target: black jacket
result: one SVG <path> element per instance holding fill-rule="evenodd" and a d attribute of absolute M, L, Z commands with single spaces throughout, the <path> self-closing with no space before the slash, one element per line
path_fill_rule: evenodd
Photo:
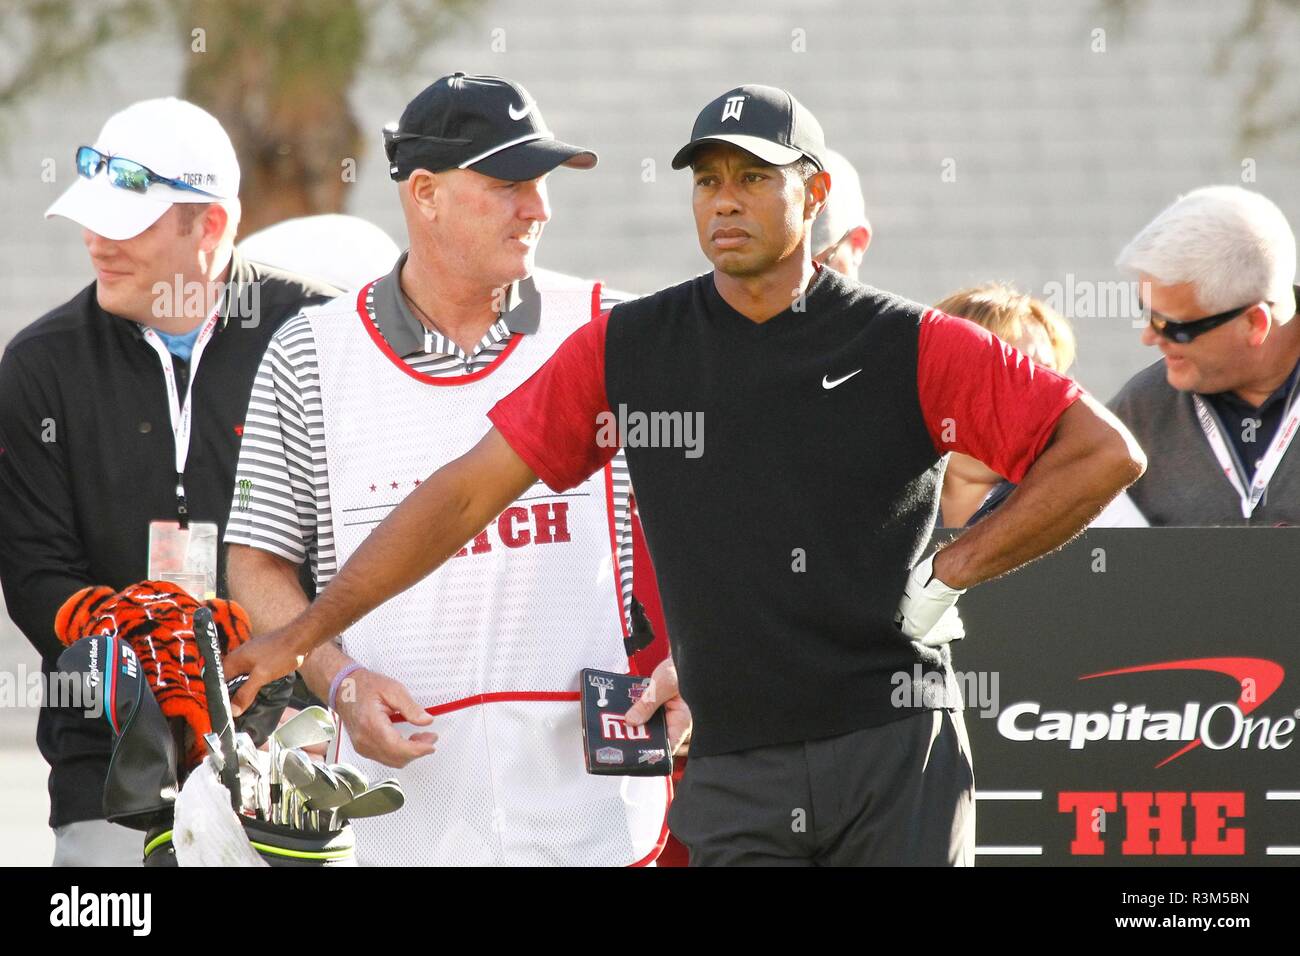
<path fill-rule="evenodd" d="M 146 576 L 149 521 L 176 519 L 175 467 L 165 379 L 158 356 L 144 339 L 141 326 L 100 309 L 94 283 L 23 330 L 9 343 L 0 362 L 0 578 L 9 614 L 40 654 L 47 675 L 62 649 L 53 632 L 54 616 L 67 597 L 84 586 L 103 584 L 119 589 Z M 185 484 L 191 521 L 216 521 L 223 536 L 231 500 L 244 419 L 256 370 L 275 330 L 305 306 L 325 301 L 336 292 L 326 285 L 244 261 L 236 253 L 222 321 L 204 352 L 193 387 L 194 421 Z M 111 742 L 106 722 L 43 708 L 38 721 L 37 744 L 50 766 L 51 827 L 102 817 L 101 800 Z M 189 371 L 176 359 L 182 393 Z M 219 568 L 219 582 L 225 584 L 224 562 Z"/>

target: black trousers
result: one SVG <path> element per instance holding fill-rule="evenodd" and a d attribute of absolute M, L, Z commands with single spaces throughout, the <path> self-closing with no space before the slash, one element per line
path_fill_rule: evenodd
<path fill-rule="evenodd" d="M 669 816 L 670 829 L 689 848 L 691 866 L 781 865 L 786 866 L 853 866 L 857 865 L 942 866 L 974 864 L 975 802 L 973 766 L 962 711 L 935 710 L 831 738 L 767 746 L 717 756 L 691 756 Z"/>

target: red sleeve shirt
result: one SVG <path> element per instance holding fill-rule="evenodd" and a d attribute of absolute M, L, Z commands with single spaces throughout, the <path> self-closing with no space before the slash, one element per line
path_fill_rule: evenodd
<path fill-rule="evenodd" d="M 1083 394 L 1079 386 L 1066 377 L 1034 364 L 1028 357 L 968 320 L 929 310 L 923 316 L 919 335 L 917 380 L 921 407 L 932 442 L 939 454 L 954 451 L 969 454 L 1013 482 L 1019 482 L 1046 445 L 1062 412 Z M 490 420 L 530 468 L 555 492 L 569 490 L 606 464 L 618 450 L 615 441 L 600 441 L 615 433 L 613 428 L 600 429 L 604 416 L 611 416 L 605 388 L 605 336 L 610 313 L 606 312 L 573 333 L 532 377 L 496 404 L 489 413 Z"/>
<path fill-rule="evenodd" d="M 977 324 L 930 309 L 923 315 L 918 346 L 918 388 L 922 412 L 933 443 L 940 453 L 954 451 L 970 455 L 1014 483 L 1018 483 L 1046 445 L 1062 412 L 1084 393 L 1073 380 L 1036 364 L 1031 359 Z"/>
<path fill-rule="evenodd" d="M 570 335 L 555 353 L 529 379 L 497 403 L 487 416 L 523 461 L 554 491 L 565 491 L 578 485 L 612 459 L 618 450 L 616 442 L 598 443 L 601 412 L 609 413 L 605 387 L 605 336 L 609 313 L 605 312 Z"/>

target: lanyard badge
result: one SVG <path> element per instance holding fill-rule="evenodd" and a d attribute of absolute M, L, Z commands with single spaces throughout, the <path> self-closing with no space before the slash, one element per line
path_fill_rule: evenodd
<path fill-rule="evenodd" d="M 1291 408 L 1273 437 L 1253 476 L 1240 474 L 1213 412 L 1201 395 L 1192 395 L 1199 422 L 1220 468 L 1238 496 L 1243 518 L 1248 521 L 1265 494 L 1270 481 L 1295 435 L 1300 422 L 1300 401 L 1293 401 Z"/>
<path fill-rule="evenodd" d="M 184 396 L 179 395 L 173 357 L 154 328 L 144 328 L 143 337 L 159 356 L 167 388 L 168 407 L 174 445 L 176 521 L 153 521 L 149 527 L 148 577 L 152 580 L 165 580 L 182 587 L 199 601 L 214 597 L 216 591 L 218 532 L 217 524 L 208 522 L 190 523 L 184 476 L 190 447 L 193 424 L 193 387 L 203 353 L 215 332 L 220 316 L 219 306 L 207 320 L 194 343 L 190 363 L 190 372 Z"/>
<path fill-rule="evenodd" d="M 218 541 L 218 525 L 210 522 L 190 522 L 184 527 L 176 521 L 152 521 L 149 526 L 148 579 L 166 581 L 181 587 L 195 599 L 201 601 L 216 597 Z"/>
<path fill-rule="evenodd" d="M 213 335 L 220 317 L 218 307 L 208 319 L 196 340 L 191 354 L 190 369 L 185 396 L 179 396 L 173 357 L 166 345 L 154 329 L 145 327 L 143 334 L 145 340 L 159 356 L 167 386 L 168 408 L 174 442 L 174 455 L 176 480 L 177 516 L 182 528 L 188 524 L 189 511 L 184 486 L 184 473 L 189 451 L 193 420 L 192 407 L 192 392 L 202 355 Z"/>

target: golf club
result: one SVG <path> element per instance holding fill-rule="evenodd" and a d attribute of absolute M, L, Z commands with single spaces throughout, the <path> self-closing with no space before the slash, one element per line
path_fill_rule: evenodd
<path fill-rule="evenodd" d="M 202 676 L 206 692 L 208 712 L 213 732 L 219 740 L 222 763 L 220 774 L 222 782 L 230 792 L 233 808 L 238 812 L 242 805 L 239 777 L 239 766 L 235 751 L 234 737 L 235 729 L 221 661 L 221 651 L 217 630 L 211 609 L 207 607 L 200 607 L 194 613 L 192 621 L 195 639 L 203 661 Z"/>
<path fill-rule="evenodd" d="M 265 819 L 264 804 L 262 800 L 263 778 L 260 755 L 250 735 L 240 732 L 236 737 L 236 748 L 241 768 L 247 765 L 254 780 L 254 802 L 253 809 L 258 819 Z"/>
<path fill-rule="evenodd" d="M 203 738 L 208 751 L 212 757 L 219 775 L 224 768 L 224 757 L 221 750 L 220 740 L 216 734 L 212 733 L 206 733 Z"/>
<path fill-rule="evenodd" d="M 369 788 L 368 779 L 352 765 L 345 763 L 329 764 L 329 769 L 344 782 L 354 797 L 360 794 Z"/>
<path fill-rule="evenodd" d="M 300 749 L 332 741 L 335 735 L 335 726 L 332 717 L 325 708 L 318 706 L 310 706 L 297 714 L 277 729 L 272 735 L 278 746 L 286 750 Z"/>
<path fill-rule="evenodd" d="M 404 805 L 404 794 L 396 779 L 388 779 L 373 786 L 349 802 L 338 808 L 335 819 L 344 822 L 353 819 L 383 815 L 399 809 Z"/>

